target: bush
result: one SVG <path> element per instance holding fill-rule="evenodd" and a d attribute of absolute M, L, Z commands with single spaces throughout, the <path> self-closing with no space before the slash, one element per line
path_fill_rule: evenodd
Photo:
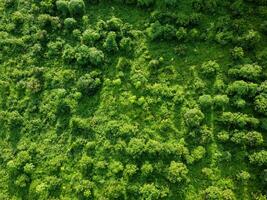
<path fill-rule="evenodd" d="M 182 182 L 182 181 L 187 179 L 187 175 L 189 171 L 186 166 L 185 164 L 178 162 L 178 163 L 174 161 L 172 161 L 168 169 L 168 180 L 172 183 L 178 183 Z"/>
<path fill-rule="evenodd" d="M 191 128 L 199 127 L 204 118 L 204 114 L 197 108 L 193 108 L 195 109 L 189 109 L 184 115 L 184 119 L 187 126 Z"/>
<path fill-rule="evenodd" d="M 68 4 L 69 12 L 70 12 L 72 16 L 83 16 L 83 15 L 85 12 L 85 5 L 83 0 L 70 0 Z"/>
<path fill-rule="evenodd" d="M 260 25 L 261 31 L 265 34 L 267 34 L 267 21 L 263 21 L 265 22 L 262 22 L 261 27 Z"/>
<path fill-rule="evenodd" d="M 102 82 L 100 78 L 100 73 L 96 71 L 94 71 L 88 74 L 83 75 L 85 76 L 80 77 L 77 83 L 77 86 L 80 91 L 84 94 L 89 95 L 93 95 L 98 91 L 101 86 Z"/>

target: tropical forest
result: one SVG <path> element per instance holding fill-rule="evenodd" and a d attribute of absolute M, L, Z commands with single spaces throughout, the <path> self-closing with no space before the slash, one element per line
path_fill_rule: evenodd
<path fill-rule="evenodd" d="M 0 0 L 0 200 L 267 200 L 267 0 Z"/>

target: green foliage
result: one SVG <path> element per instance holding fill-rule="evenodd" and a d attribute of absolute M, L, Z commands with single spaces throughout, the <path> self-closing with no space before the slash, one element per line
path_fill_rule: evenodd
<path fill-rule="evenodd" d="M 137 0 L 138 5 L 145 7 L 148 7 L 154 4 L 155 2 L 155 0 Z"/>
<path fill-rule="evenodd" d="M 200 126 L 202 121 L 203 121 L 204 117 L 204 114 L 201 112 L 202 111 L 196 108 L 192 109 L 190 109 L 184 114 L 184 118 L 186 125 L 190 128 L 196 128 Z"/>
<path fill-rule="evenodd" d="M 93 45 L 99 40 L 101 36 L 100 35 L 97 31 L 90 29 L 88 29 L 84 31 L 82 35 L 82 40 L 84 44 L 89 45 Z"/>
<path fill-rule="evenodd" d="M 68 4 L 69 12 L 70 12 L 72 16 L 83 16 L 83 15 L 85 12 L 85 5 L 83 0 L 70 0 Z"/>
<path fill-rule="evenodd" d="M 171 199 L 214 199 L 218 200 L 243 199 L 266 200 L 267 175 L 266 171 L 267 91 L 266 71 L 267 61 L 266 0 L 184 0 L 116 0 L 112 1 L 88 0 L 2 0 L 0 4 L 0 178 L 0 199 L 58 200 L 111 199 Z"/>
<path fill-rule="evenodd" d="M 249 157 L 250 163 L 258 165 L 266 165 L 267 163 L 267 151 L 263 150 L 262 151 L 256 152 L 250 155 Z"/>
<path fill-rule="evenodd" d="M 100 73 L 96 71 L 93 71 L 92 73 L 86 74 L 79 78 L 78 82 L 77 83 L 77 87 L 83 94 L 90 95 L 94 95 L 98 90 L 101 86 L 102 82 L 100 78 Z"/>
<path fill-rule="evenodd" d="M 206 62 L 202 64 L 200 69 L 202 74 L 207 77 L 214 77 L 219 69 L 220 68 L 219 64 L 214 61 L 209 61 L 207 62 Z"/>
<path fill-rule="evenodd" d="M 57 2 L 56 0 L 56 5 L 58 10 L 64 15 L 62 16 L 66 16 L 68 13 L 69 12 L 68 8 L 69 10 L 68 6 L 68 2 L 64 0 L 58 0 Z"/>
<path fill-rule="evenodd" d="M 76 27 L 77 23 L 77 21 L 73 18 L 66 18 L 64 21 L 64 27 L 68 30 L 72 30 Z"/>
<path fill-rule="evenodd" d="M 109 52 L 114 52 L 118 51 L 118 45 L 116 41 L 116 33 L 114 32 L 109 32 L 105 41 L 103 45 L 104 48 Z"/>
<path fill-rule="evenodd" d="M 85 67 L 94 66 L 98 66 L 104 63 L 104 53 L 100 50 L 94 47 L 89 47 L 85 45 L 81 45 L 74 48 L 69 45 L 65 45 L 65 47 L 63 53 L 63 58 L 65 61 L 66 62 L 70 64 L 75 62 L 80 66 Z"/>
<path fill-rule="evenodd" d="M 170 164 L 170 165 L 168 169 L 168 180 L 172 183 L 178 183 L 187 179 L 188 170 L 186 166 L 182 163 L 177 162 L 173 161 Z"/>
<path fill-rule="evenodd" d="M 202 107 L 206 108 L 210 108 L 213 104 L 213 98 L 209 95 L 203 95 L 199 97 L 199 103 Z"/>
<path fill-rule="evenodd" d="M 229 74 L 230 75 L 234 77 L 241 78 L 252 81 L 254 80 L 258 80 L 262 74 L 262 67 L 258 66 L 259 65 L 246 64 L 241 66 L 240 66 L 237 68 L 230 69 L 228 72 Z"/>

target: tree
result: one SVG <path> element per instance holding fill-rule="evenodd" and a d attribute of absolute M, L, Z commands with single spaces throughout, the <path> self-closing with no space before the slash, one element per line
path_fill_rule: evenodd
<path fill-rule="evenodd" d="M 134 43 L 129 37 L 125 37 L 121 39 L 120 44 L 121 45 L 119 45 L 122 50 L 128 53 L 132 52 L 132 51 L 134 48 Z"/>
<path fill-rule="evenodd" d="M 178 2 L 178 0 L 164 0 L 165 5 L 168 6 L 176 6 Z"/>
<path fill-rule="evenodd" d="M 186 165 L 183 164 L 183 163 L 172 161 L 168 169 L 168 175 L 167 177 L 170 182 L 174 183 L 178 183 L 183 181 L 187 179 L 187 175 L 189 171 L 186 166 Z"/>
<path fill-rule="evenodd" d="M 176 38 L 177 36 L 178 41 L 182 41 L 186 39 L 187 34 L 187 30 L 183 27 L 181 27 L 177 30 L 176 34 Z"/>
<path fill-rule="evenodd" d="M 211 96 L 209 95 L 202 95 L 201 97 L 200 95 L 198 102 L 199 100 L 200 105 L 204 108 L 211 108 L 211 107 L 213 104 L 213 100 Z"/>
<path fill-rule="evenodd" d="M 241 60 L 244 56 L 244 52 L 242 47 L 235 47 L 231 52 L 231 54 L 234 60 Z"/>
<path fill-rule="evenodd" d="M 154 4 L 155 0 L 137 0 L 138 5 L 139 5 L 143 7 L 148 7 Z"/>
<path fill-rule="evenodd" d="M 94 45 L 96 41 L 98 41 L 100 38 L 101 37 L 98 31 L 92 29 L 88 29 L 84 31 L 82 35 L 82 42 L 86 45 Z"/>
<path fill-rule="evenodd" d="M 244 137 L 245 143 L 250 146 L 259 146 L 263 144 L 264 140 L 262 134 L 256 131 L 251 131 L 247 133 L 246 134 Z"/>
<path fill-rule="evenodd" d="M 118 45 L 116 41 L 116 33 L 114 32 L 109 32 L 105 41 L 103 45 L 103 46 L 107 51 L 112 52 L 117 52 L 118 50 Z"/>
<path fill-rule="evenodd" d="M 219 132 L 217 136 L 218 140 L 223 141 L 221 142 L 225 142 L 228 141 L 230 137 L 228 132 L 224 131 L 220 131 L 222 132 Z"/>
<path fill-rule="evenodd" d="M 254 48 L 259 42 L 261 37 L 260 38 L 260 34 L 257 31 L 253 30 L 249 30 L 246 34 L 245 32 L 243 36 L 239 38 L 240 45 L 245 48 L 248 49 Z"/>
<path fill-rule="evenodd" d="M 265 165 L 267 164 L 267 151 L 265 150 L 261 150 L 261 151 L 253 153 L 253 154 L 249 156 L 249 159 L 251 164 L 255 164 L 260 166 Z"/>
<path fill-rule="evenodd" d="M 101 86 L 102 82 L 100 78 L 100 73 L 96 71 L 93 71 L 92 73 L 86 74 L 79 78 L 78 83 L 77 81 L 77 86 L 78 88 L 83 94 L 88 95 L 93 95 L 98 91 Z"/>
<path fill-rule="evenodd" d="M 192 108 L 194 109 L 189 109 L 184 115 L 184 119 L 187 126 L 191 128 L 195 128 L 200 126 L 202 121 L 203 121 L 204 117 L 204 114 L 197 108 Z"/>
<path fill-rule="evenodd" d="M 56 5 L 58 10 L 64 15 L 62 16 L 66 16 L 67 15 L 69 11 L 68 6 L 68 2 L 64 0 L 58 0 L 57 2 L 56 0 Z"/>
<path fill-rule="evenodd" d="M 238 80 L 240 81 L 236 81 L 228 85 L 227 91 L 230 95 L 247 96 L 253 97 L 257 93 L 257 89 L 258 85 L 254 83 L 248 83 L 242 80 Z"/>
<path fill-rule="evenodd" d="M 150 175 L 151 175 L 152 171 L 153 173 L 153 168 L 152 164 L 148 163 L 150 162 L 146 162 L 142 165 L 141 170 L 141 172 L 144 177 L 146 177 Z"/>
<path fill-rule="evenodd" d="M 160 191 L 155 185 L 154 183 L 149 183 L 151 184 L 144 184 L 139 190 L 140 195 L 142 199 L 147 200 L 153 200 L 160 199 L 161 192 Z"/>
<path fill-rule="evenodd" d="M 94 66 L 98 66 L 98 65 L 103 63 L 104 59 L 104 55 L 102 51 L 97 49 L 98 48 L 92 47 L 89 48 L 89 47 L 85 45 L 80 45 L 82 46 L 78 46 L 75 51 L 75 58 L 78 64 L 78 65 L 82 66 L 86 66 L 90 65 Z"/>
<path fill-rule="evenodd" d="M 255 101 L 255 107 L 256 111 L 265 115 L 267 115 L 267 93 L 261 93 L 260 95 L 256 96 Z"/>
<path fill-rule="evenodd" d="M 228 72 L 229 75 L 239 78 L 241 78 L 252 81 L 257 80 L 262 74 L 262 67 L 258 66 L 260 65 L 252 64 L 246 64 L 236 68 L 230 69 Z"/>
<path fill-rule="evenodd" d="M 85 5 L 83 0 L 70 0 L 68 4 L 69 12 L 70 12 L 72 16 L 82 16 L 85 12 Z"/>
<path fill-rule="evenodd" d="M 229 104 L 229 97 L 226 95 L 216 95 L 214 98 L 214 105 L 218 108 L 223 108 Z"/>
<path fill-rule="evenodd" d="M 220 67 L 218 63 L 214 61 L 207 61 L 209 62 L 204 62 L 201 66 L 201 72 L 204 76 L 209 77 L 214 77 L 219 69 Z"/>
<path fill-rule="evenodd" d="M 66 18 L 64 21 L 64 25 L 66 29 L 70 31 L 74 29 L 77 25 L 77 21 L 73 18 Z"/>

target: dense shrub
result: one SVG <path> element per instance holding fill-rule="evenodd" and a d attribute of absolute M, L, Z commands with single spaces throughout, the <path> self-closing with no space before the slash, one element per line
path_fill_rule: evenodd
<path fill-rule="evenodd" d="M 107 21 L 106 25 L 108 30 L 111 31 L 117 32 L 120 31 L 123 25 L 123 24 L 122 20 L 113 16 L 112 18 Z M 100 26 L 101 23 L 102 24 L 101 26 L 104 27 L 105 27 L 105 23 L 101 22 L 98 26 Z"/>
<path fill-rule="evenodd" d="M 125 37 L 123 38 L 122 38 L 119 45 L 122 51 L 129 53 L 133 51 L 134 47 L 134 42 L 129 37 Z"/>
<path fill-rule="evenodd" d="M 178 4 L 178 0 L 164 0 L 165 5 L 168 6 L 176 6 Z"/>

